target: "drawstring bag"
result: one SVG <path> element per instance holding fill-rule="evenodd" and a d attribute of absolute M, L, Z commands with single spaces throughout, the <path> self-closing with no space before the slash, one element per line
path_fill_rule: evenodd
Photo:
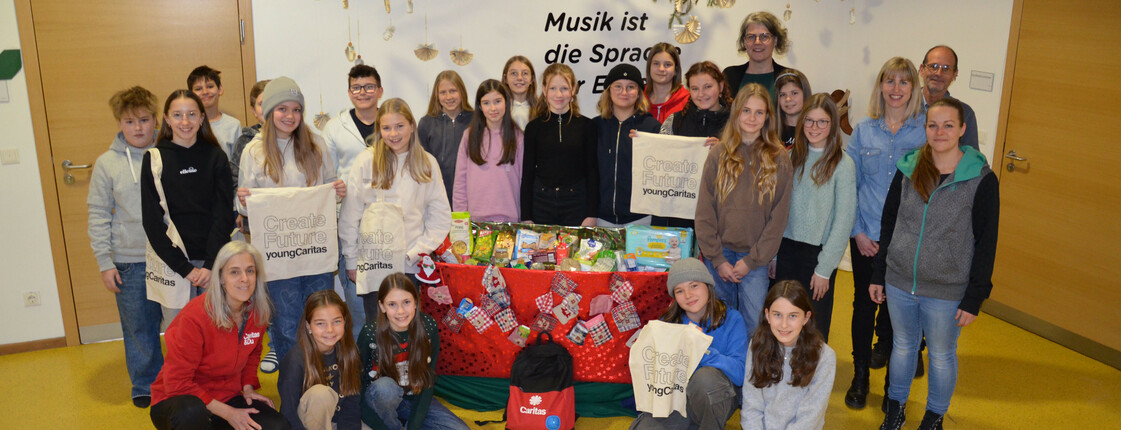
<path fill-rule="evenodd" d="M 180 309 L 186 305 L 190 298 L 191 282 L 170 268 L 156 253 L 152 247 L 151 242 L 146 240 L 146 267 L 145 274 L 147 299 L 159 303 L 165 308 Z M 183 252 L 184 257 L 188 256 L 184 243 L 175 225 L 171 220 L 162 183 L 162 157 L 157 147 L 148 151 L 150 158 L 151 170 L 155 187 L 159 197 L 159 204 L 164 213 L 164 221 L 167 226 L 166 234 L 174 246 Z"/>
<path fill-rule="evenodd" d="M 382 281 L 392 273 L 405 272 L 406 258 L 405 222 L 401 205 L 384 201 L 383 190 L 378 190 L 375 201 L 366 207 L 359 224 L 359 232 L 357 240 L 357 263 L 355 280 L 358 294 L 376 293 L 379 289 Z"/>

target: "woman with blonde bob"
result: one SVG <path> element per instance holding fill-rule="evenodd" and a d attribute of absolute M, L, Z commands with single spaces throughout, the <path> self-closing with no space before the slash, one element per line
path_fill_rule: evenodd
<path fill-rule="evenodd" d="M 892 349 L 892 330 L 888 306 L 875 304 L 865 292 L 869 288 L 874 257 L 879 250 L 882 212 L 897 161 L 924 143 L 926 136 L 924 131 L 925 115 L 921 112 L 922 98 L 918 71 L 911 61 L 901 57 L 894 57 L 885 62 L 878 74 L 869 105 L 868 119 L 855 126 L 846 151 L 856 164 L 857 211 L 850 242 L 855 293 L 851 328 L 854 364 L 854 378 L 845 398 L 846 405 L 854 409 L 865 408 L 869 387 L 869 369 L 877 369 L 885 366 Z M 879 340 L 873 349 L 872 342 L 874 333 Z"/>
<path fill-rule="evenodd" d="M 789 212 L 792 181 L 792 170 L 790 160 L 777 135 L 777 120 L 767 90 L 759 84 L 750 84 L 740 91 L 733 102 L 731 111 L 733 115 L 723 132 L 719 142 L 710 152 L 705 162 L 696 211 L 696 236 L 707 266 L 716 281 L 716 294 L 744 317 L 748 332 L 753 331 L 769 285 L 768 265 L 777 253 Z"/>
<path fill-rule="evenodd" d="M 153 405 L 149 414 L 156 429 L 187 428 L 211 428 L 211 424 L 222 422 L 235 429 L 290 429 L 289 423 L 274 407 L 272 400 L 256 392 L 259 387 L 257 368 L 260 359 L 265 329 L 272 314 L 271 304 L 265 283 L 264 260 L 256 248 L 244 241 L 232 241 L 224 245 L 217 254 L 208 290 L 185 305 L 164 333 L 168 353 L 164 365 L 152 387 Z"/>
<path fill-rule="evenodd" d="M 357 155 L 347 181 L 347 196 L 343 201 L 339 217 L 340 250 L 346 259 L 347 276 L 352 280 L 356 279 L 359 224 L 367 206 L 378 200 L 398 204 L 402 208 L 405 227 L 405 273 L 415 275 L 419 270 L 420 254 L 429 254 L 440 245 L 449 232 L 451 224 L 451 211 L 436 158 L 421 147 L 417 135 L 415 119 L 407 103 L 398 97 L 383 102 L 379 109 L 376 122 L 377 132 L 368 139 L 371 146 Z M 377 311 L 376 291 L 363 295 L 363 306 L 368 315 L 375 315 Z"/>

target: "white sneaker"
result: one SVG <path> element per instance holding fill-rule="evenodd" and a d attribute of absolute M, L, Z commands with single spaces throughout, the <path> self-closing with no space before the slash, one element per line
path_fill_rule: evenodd
<path fill-rule="evenodd" d="M 273 350 L 269 350 L 262 359 L 259 367 L 260 371 L 269 374 L 276 372 L 278 367 L 278 362 L 276 354 Z"/>

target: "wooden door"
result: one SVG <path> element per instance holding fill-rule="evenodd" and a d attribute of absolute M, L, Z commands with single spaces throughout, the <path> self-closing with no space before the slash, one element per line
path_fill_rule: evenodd
<path fill-rule="evenodd" d="M 87 2 L 60 0 L 31 0 L 30 10 L 38 59 L 53 169 L 72 295 L 81 343 L 121 337 L 114 297 L 102 284 L 87 233 L 88 214 L 86 200 L 91 169 L 71 170 L 75 181 L 67 184 L 61 164 L 67 160 L 76 165 L 91 165 L 98 156 L 107 150 L 117 131 L 117 124 L 108 106 L 108 100 L 114 92 L 139 84 L 157 95 L 161 118 L 164 100 L 173 90 L 186 87 L 186 77 L 194 67 L 205 64 L 220 70 L 225 93 L 221 100 L 222 110 L 244 121 L 246 87 L 243 77 L 241 33 L 238 2 L 227 0 L 160 1 L 140 0 L 106 0 Z"/>
<path fill-rule="evenodd" d="M 1111 349 L 1121 351 L 1121 290 L 1116 283 L 1121 277 L 1121 223 L 1116 222 L 1121 212 L 1121 150 L 1116 133 L 1121 104 L 1121 33 L 1116 26 L 1121 20 L 1121 4 L 1115 0 L 1085 0 L 1066 2 L 1023 0 L 1017 42 L 1014 19 L 1009 68 L 1015 67 L 1010 84 L 1006 82 L 1007 128 L 1002 151 L 999 146 L 992 164 L 1000 170 L 1001 209 L 999 242 L 992 297 L 995 301 Z M 1015 171 L 1006 170 L 1009 162 L 1014 162 Z M 1024 162 L 1007 157 L 1012 152 Z"/>

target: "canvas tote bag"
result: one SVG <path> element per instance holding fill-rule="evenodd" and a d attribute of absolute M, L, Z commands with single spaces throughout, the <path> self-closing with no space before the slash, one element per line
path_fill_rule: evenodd
<path fill-rule="evenodd" d="M 186 305 L 190 297 L 191 282 L 181 276 L 169 267 L 156 253 L 152 247 L 150 241 L 146 241 L 146 269 L 145 274 L 147 299 L 159 303 L 165 308 L 180 309 Z M 160 151 L 156 147 L 148 151 L 150 157 L 151 171 L 156 189 L 159 197 L 159 204 L 164 213 L 164 221 L 167 226 L 166 234 L 174 246 L 182 252 L 184 256 L 189 258 L 182 239 L 175 225 L 170 218 L 161 178 L 163 165 Z"/>
<path fill-rule="evenodd" d="M 384 190 L 378 189 L 376 196 L 376 200 L 365 208 L 359 224 L 359 232 L 357 240 L 357 267 L 355 280 L 358 294 L 376 293 L 379 289 L 382 281 L 390 274 L 405 271 L 406 256 L 405 224 L 401 205 L 384 201 Z"/>
<path fill-rule="evenodd" d="M 629 364 L 637 410 L 650 413 L 655 417 L 662 418 L 667 417 L 675 410 L 687 419 L 686 402 L 686 389 L 689 379 L 698 366 L 702 357 L 712 342 L 712 337 L 702 332 L 692 325 L 669 323 L 652 319 L 641 331 L 638 338 L 631 348 L 629 358 Z"/>

